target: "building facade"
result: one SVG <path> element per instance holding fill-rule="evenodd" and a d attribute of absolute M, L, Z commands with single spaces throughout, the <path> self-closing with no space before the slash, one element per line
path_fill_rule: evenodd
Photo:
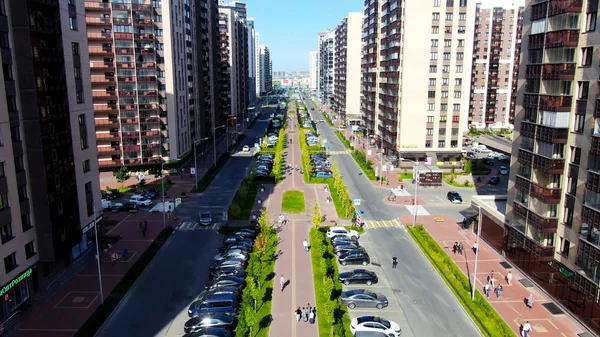
<path fill-rule="evenodd" d="M 460 155 L 463 134 L 467 129 L 473 41 L 474 3 L 465 0 L 393 1 L 366 0 L 365 4 L 363 34 L 363 110 L 366 128 L 377 137 L 376 144 L 383 144 L 384 152 L 390 155 L 388 159 L 400 157 L 423 160 L 430 162 L 455 161 Z"/>
<path fill-rule="evenodd" d="M 310 81 L 309 83 L 309 87 L 311 91 L 316 92 L 317 88 L 318 74 L 318 55 L 317 51 L 311 51 L 309 54 L 309 77 Z"/>
<path fill-rule="evenodd" d="M 342 125 L 361 125 L 363 119 L 361 113 L 360 105 L 361 83 L 361 63 L 362 41 L 362 28 L 363 12 L 349 13 L 336 28 L 335 32 L 334 53 L 334 100 L 333 111 Z"/>
<path fill-rule="evenodd" d="M 92 93 L 89 74 L 84 0 L 75 0 L 68 3 L 64 1 L 3 1 L 0 7 L 0 59 L 2 63 L 2 73 L 0 107 L 0 252 L 4 267 L 0 269 L 0 286 L 6 290 L 0 300 L 0 317 L 4 320 L 37 290 L 37 280 L 58 271 L 91 249 L 97 222 L 103 218 L 97 211 L 101 209 L 96 146 L 93 125 Z"/>
<path fill-rule="evenodd" d="M 522 33 L 522 24 L 524 5 L 524 1 L 517 2 L 499 2 L 497 6 L 478 3 L 476 7 L 474 37 L 473 64 L 471 86 L 472 97 L 469 107 L 469 119 L 470 127 L 481 129 L 489 128 L 496 129 L 507 129 L 513 126 L 516 101 L 516 95 Z"/>
<path fill-rule="evenodd" d="M 327 30 L 327 31 L 318 33 L 318 74 L 317 93 L 320 100 L 332 105 L 334 104 L 334 75 L 335 31 Z"/>
<path fill-rule="evenodd" d="M 272 63 L 270 57 L 270 53 L 269 49 L 266 45 L 262 44 L 259 47 L 259 66 L 261 75 L 260 78 L 260 90 L 262 96 L 268 93 L 272 90 Z"/>
<path fill-rule="evenodd" d="M 600 45 L 600 36 L 596 26 L 598 2 L 552 0 L 548 1 L 528 1 L 523 15 L 523 50 L 519 74 L 514 138 L 507 209 L 507 245 L 513 245 L 535 266 L 550 265 L 567 284 L 566 289 L 575 296 L 561 302 L 580 314 L 584 321 L 598 329 L 597 321 L 600 317 L 600 307 L 584 305 L 589 299 L 597 305 L 600 257 L 600 138 L 598 92 L 598 71 L 594 56 Z"/>
<path fill-rule="evenodd" d="M 256 45 L 257 41 L 256 36 L 255 23 L 254 18 L 247 18 L 248 32 L 248 75 L 249 97 L 249 106 L 254 106 L 256 103 L 257 94 L 256 85 L 256 74 L 257 70 L 256 65 L 256 54 L 257 47 Z"/>

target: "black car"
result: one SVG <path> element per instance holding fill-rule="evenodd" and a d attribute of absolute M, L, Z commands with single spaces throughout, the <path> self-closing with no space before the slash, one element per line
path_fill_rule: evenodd
<path fill-rule="evenodd" d="M 358 243 L 358 240 L 354 240 L 351 238 L 345 235 L 341 234 L 337 234 L 330 237 L 331 242 L 335 245 L 335 242 L 340 241 L 351 241 Z"/>
<path fill-rule="evenodd" d="M 219 251 L 221 253 L 233 249 L 241 249 L 251 253 L 253 245 L 249 243 L 243 241 L 241 242 L 237 242 L 229 244 L 224 245 Z"/>
<path fill-rule="evenodd" d="M 126 211 L 131 212 L 136 212 L 139 210 L 139 206 L 137 204 L 131 203 L 126 203 L 120 206 L 119 205 L 115 205 L 111 206 L 111 211 L 114 212 Z"/>
<path fill-rule="evenodd" d="M 255 233 L 247 231 L 240 230 L 233 235 L 236 235 L 241 236 L 245 238 L 249 238 L 254 239 L 255 237 Z"/>
<path fill-rule="evenodd" d="M 455 203 L 462 203 L 463 201 L 463 200 L 459 193 L 455 191 L 449 191 L 447 194 L 447 198 L 450 202 Z"/>
<path fill-rule="evenodd" d="M 355 250 L 349 251 L 345 253 L 338 257 L 339 263 L 343 265 L 354 264 L 361 264 L 367 266 L 370 262 L 370 258 L 368 254 L 363 250 L 357 249 Z"/>
<path fill-rule="evenodd" d="M 363 269 L 356 269 L 351 271 L 342 273 L 339 274 L 338 279 L 341 283 L 348 285 L 352 283 L 371 285 L 378 282 L 378 278 L 375 272 L 370 271 Z"/>
<path fill-rule="evenodd" d="M 210 280 L 226 276 L 235 276 L 240 278 L 245 279 L 247 275 L 245 270 L 243 268 L 239 267 L 232 266 L 229 266 L 214 270 L 209 276 L 209 280 Z"/>
<path fill-rule="evenodd" d="M 486 157 L 487 158 L 483 158 L 482 161 L 485 165 L 492 166 L 494 165 L 494 159 Z"/>
<path fill-rule="evenodd" d="M 235 318 L 232 316 L 220 313 L 208 313 L 210 314 L 205 314 L 189 319 L 184 325 L 184 333 L 195 333 L 199 331 L 204 328 L 221 328 L 226 329 L 232 331 L 235 327 Z"/>
<path fill-rule="evenodd" d="M 488 181 L 489 184 L 495 185 L 499 183 L 499 177 L 497 176 L 491 176 Z"/>
<path fill-rule="evenodd" d="M 242 278 L 236 276 L 230 275 L 226 276 L 222 276 L 213 280 L 210 284 L 205 287 L 205 289 L 210 290 L 211 290 L 223 287 L 236 287 L 240 289 L 243 289 L 245 285 L 245 280 Z"/>
<path fill-rule="evenodd" d="M 340 256 L 349 251 L 355 250 L 358 249 L 364 249 L 357 244 L 358 243 L 347 242 L 344 244 L 342 244 L 334 246 L 333 249 L 334 253 L 338 256 Z"/>
<path fill-rule="evenodd" d="M 245 259 L 235 258 L 229 258 L 231 259 L 227 259 L 219 261 L 213 261 L 209 268 L 209 271 L 212 272 L 218 269 L 222 269 L 222 268 L 231 266 L 245 268 L 247 264 L 244 260 Z"/>
<path fill-rule="evenodd" d="M 244 236 L 238 235 L 231 235 L 226 238 L 225 237 L 224 244 L 226 244 L 240 242 L 245 242 L 252 243 L 252 239 L 243 237 Z"/>
<path fill-rule="evenodd" d="M 221 328 L 212 327 L 210 328 L 202 328 L 197 331 L 198 332 L 191 333 L 187 333 L 182 337 L 232 337 L 232 332 L 228 330 Z"/>
<path fill-rule="evenodd" d="M 154 188 L 152 188 L 148 190 L 144 195 L 147 199 L 152 199 L 156 198 L 158 194 L 158 190 Z"/>
<path fill-rule="evenodd" d="M 116 199 L 120 196 L 120 192 L 118 190 L 114 189 L 110 189 L 110 190 L 103 191 L 103 198 L 109 200 L 114 200 Z"/>

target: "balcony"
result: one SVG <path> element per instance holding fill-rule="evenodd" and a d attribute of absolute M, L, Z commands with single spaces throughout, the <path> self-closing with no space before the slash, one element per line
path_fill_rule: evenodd
<path fill-rule="evenodd" d="M 133 69 L 135 67 L 135 63 L 131 62 L 116 62 L 117 68 L 124 69 Z"/>
<path fill-rule="evenodd" d="M 594 136 L 592 137 L 591 138 L 591 142 L 590 153 L 598 155 L 599 153 L 600 155 L 600 137 L 598 136 Z"/>
<path fill-rule="evenodd" d="M 554 128 L 541 125 L 536 125 L 536 134 L 535 139 L 545 142 L 555 144 L 566 144 L 568 139 L 569 132 L 568 128 Z"/>
<path fill-rule="evenodd" d="M 144 55 L 153 55 L 155 51 L 153 47 L 146 47 L 142 48 L 136 48 L 135 50 L 137 54 Z"/>
<path fill-rule="evenodd" d="M 526 65 L 526 79 L 539 79 L 541 74 L 542 80 L 573 80 L 575 72 L 576 64 L 574 63 L 558 63 L 560 64 Z"/>
<path fill-rule="evenodd" d="M 566 13 L 581 13 L 582 7 L 582 0 L 552 0 L 552 1 L 535 4 L 531 5 L 531 19 L 532 21 L 545 18 L 547 13 L 549 17 Z M 548 8 L 548 4 L 550 4 L 550 8 Z"/>
<path fill-rule="evenodd" d="M 158 109 L 158 104 L 141 104 L 140 103 L 139 108 L 140 111 L 145 110 L 154 110 Z"/>
<path fill-rule="evenodd" d="M 136 33 L 135 32 L 134 36 L 136 40 L 154 40 L 154 36 L 153 34 L 145 33 L 142 34 Z"/>
<path fill-rule="evenodd" d="M 156 82 L 157 80 L 156 75 L 152 76 L 139 76 L 138 75 L 137 80 L 139 83 L 144 82 Z"/>
<path fill-rule="evenodd" d="M 148 4 L 133 4 L 133 11 L 140 12 L 152 12 L 152 5 Z"/>
<path fill-rule="evenodd" d="M 119 96 L 120 98 L 125 97 L 132 97 L 136 96 L 137 92 L 134 90 L 120 90 L 119 92 Z"/>
<path fill-rule="evenodd" d="M 589 227 L 594 228 L 600 228 L 600 212 L 584 204 L 582 208 L 582 223 L 587 223 Z"/>
<path fill-rule="evenodd" d="M 109 40 L 112 41 L 113 37 L 112 33 L 98 33 L 88 32 L 87 34 L 88 40 L 107 41 Z"/>
<path fill-rule="evenodd" d="M 528 194 L 533 197 L 541 201 L 546 204 L 559 204 L 561 199 L 562 191 L 561 189 L 547 188 L 539 185 L 533 182 L 531 182 L 519 176 L 516 176 L 515 187 L 523 192 Z"/>
<path fill-rule="evenodd" d="M 88 51 L 90 55 L 107 56 L 111 56 L 114 54 L 114 50 L 112 48 L 94 47 L 90 47 L 89 46 Z"/>
<path fill-rule="evenodd" d="M 530 122 L 524 121 L 521 122 L 520 134 L 521 136 L 531 138 L 535 138 L 536 124 Z"/>
<path fill-rule="evenodd" d="M 98 126 L 106 126 L 119 128 L 119 123 L 118 119 L 95 119 L 95 125 Z"/>
<path fill-rule="evenodd" d="M 149 25 L 153 25 L 153 20 L 151 19 L 139 19 L 134 22 L 138 25 L 142 25 L 146 26 Z"/>
<path fill-rule="evenodd" d="M 103 100 L 111 99 L 115 99 L 118 97 L 117 96 L 115 91 L 92 91 L 92 96 L 94 99 L 94 100 L 98 99 Z"/>
<path fill-rule="evenodd" d="M 519 162 L 524 165 L 532 166 L 532 168 L 541 170 L 543 172 L 550 174 L 562 174 L 564 171 L 565 163 L 564 159 L 553 158 L 549 158 L 527 151 L 523 149 L 519 149 L 518 156 Z"/>
<path fill-rule="evenodd" d="M 110 3 L 106 3 L 97 1 L 85 1 L 84 4 L 85 9 L 90 10 L 99 10 L 106 11 L 110 9 Z"/>
<path fill-rule="evenodd" d="M 143 62 L 145 63 L 141 63 L 139 67 L 143 69 L 152 69 L 156 67 L 156 63 L 154 62 Z"/>
<path fill-rule="evenodd" d="M 94 25 L 102 26 L 106 26 L 111 24 L 111 22 L 110 18 L 106 17 L 86 17 L 86 22 L 87 26 L 96 26 Z"/>
<path fill-rule="evenodd" d="M 555 233 L 557 229 L 558 225 L 558 218 L 547 218 L 543 217 L 532 211 L 531 211 L 524 206 L 519 203 L 515 202 L 513 204 L 513 211 L 514 215 L 526 220 L 528 224 L 532 225 L 546 233 Z"/>
<path fill-rule="evenodd" d="M 134 104 L 132 105 L 120 105 L 119 108 L 120 110 L 127 111 L 133 111 L 137 110 L 137 106 Z"/>
<path fill-rule="evenodd" d="M 100 141 L 120 141 L 120 137 L 118 132 L 114 132 L 104 133 L 99 132 L 97 133 L 96 134 L 96 139 Z"/>
<path fill-rule="evenodd" d="M 597 99 L 596 100 L 594 113 L 594 117 L 599 118 L 600 118 L 600 98 L 599 98 Z"/>
<path fill-rule="evenodd" d="M 98 75 L 94 75 L 92 76 L 91 77 L 91 83 L 94 84 L 114 84 L 115 82 L 115 77 L 111 76 Z"/>
<path fill-rule="evenodd" d="M 122 134 L 123 138 L 130 139 L 139 139 L 140 137 L 140 136 L 139 132 L 123 132 Z"/>
<path fill-rule="evenodd" d="M 99 163 L 99 167 L 118 167 L 122 166 L 122 164 L 121 160 L 99 160 L 98 163 Z"/>
<path fill-rule="evenodd" d="M 548 48 L 576 47 L 578 46 L 579 34 L 579 30 L 563 30 L 559 31 L 555 31 L 546 33 L 546 37 L 545 46 Z"/>
<path fill-rule="evenodd" d="M 135 124 L 135 125 L 139 124 L 139 119 L 137 118 L 123 118 L 125 119 L 121 119 L 121 124 Z"/>
<path fill-rule="evenodd" d="M 116 48 L 115 50 L 115 54 L 120 55 L 133 55 L 134 51 L 134 49 L 132 48 Z"/>
<path fill-rule="evenodd" d="M 118 111 L 116 105 L 100 104 L 94 104 L 93 107 L 94 112 L 98 112 L 117 113 Z"/>
<path fill-rule="evenodd" d="M 130 18 L 114 18 L 113 20 L 113 24 L 118 25 L 131 25 L 131 22 Z"/>
<path fill-rule="evenodd" d="M 109 147 L 104 146 L 100 146 L 96 148 L 99 156 L 106 155 L 121 154 L 122 152 L 120 148 L 121 147 L 116 146 L 116 147 L 111 146 Z"/>
<path fill-rule="evenodd" d="M 158 91 L 156 90 L 147 90 L 139 92 L 142 94 L 139 96 L 146 96 L 144 97 L 151 96 L 156 96 L 158 95 Z"/>
<path fill-rule="evenodd" d="M 538 95 L 539 97 L 539 110 L 542 110 L 556 112 L 570 112 L 572 105 L 572 96 L 558 95 L 553 95 L 537 94 L 534 93 L 530 94 L 524 94 L 523 105 L 526 108 L 538 108 Z"/>

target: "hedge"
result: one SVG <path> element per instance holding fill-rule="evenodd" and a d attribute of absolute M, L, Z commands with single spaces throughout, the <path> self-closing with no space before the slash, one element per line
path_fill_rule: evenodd
<path fill-rule="evenodd" d="M 248 220 L 251 215 L 253 206 L 260 186 L 262 182 L 257 180 L 254 172 L 251 172 L 242 182 L 236 193 L 228 210 L 228 215 L 231 220 Z"/>
<path fill-rule="evenodd" d="M 218 158 L 216 166 L 215 165 L 211 166 L 204 176 L 200 180 L 195 188 L 193 188 L 191 192 L 204 192 L 210 185 L 227 162 L 230 157 L 230 153 L 226 153 Z M 166 184 L 165 186 L 165 193 L 166 191 Z"/>
<path fill-rule="evenodd" d="M 376 180 L 377 178 L 375 174 L 375 171 L 370 160 L 368 160 L 365 153 L 359 150 L 355 150 L 352 152 L 352 156 L 360 167 L 367 177 L 368 179 L 372 180 Z"/>
<path fill-rule="evenodd" d="M 461 304 L 472 319 L 486 337 L 497 337 L 516 336 L 514 332 L 499 315 L 488 301 L 477 290 L 475 293 L 475 300 L 471 301 L 471 296 L 472 286 L 470 281 L 448 255 L 428 233 L 422 225 L 418 225 L 414 227 L 410 226 L 406 227 L 409 233 L 435 268 Z"/>
<path fill-rule="evenodd" d="M 350 142 L 347 140 L 342 131 L 336 130 L 334 132 L 343 144 L 348 150 L 353 150 L 353 147 L 352 147 Z"/>

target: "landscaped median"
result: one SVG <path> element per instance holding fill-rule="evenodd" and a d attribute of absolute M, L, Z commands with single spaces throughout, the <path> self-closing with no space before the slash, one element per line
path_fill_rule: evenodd
<path fill-rule="evenodd" d="M 350 143 L 346 138 L 342 132 L 337 130 L 335 132 L 337 136 L 347 149 L 351 151 L 352 156 L 355 160 L 358 165 L 365 174 L 369 180 L 377 180 L 373 166 L 372 162 L 369 160 L 364 152 L 353 148 Z"/>
<path fill-rule="evenodd" d="M 289 213 L 305 213 L 305 201 L 304 192 L 297 190 L 290 190 L 284 192 L 282 200 L 282 212 Z"/>
<path fill-rule="evenodd" d="M 97 307 L 93 314 L 87 320 L 79 330 L 75 333 L 75 337 L 84 337 L 95 336 L 98 331 L 106 321 L 141 275 L 157 254 L 173 232 L 173 228 L 168 227 L 163 229 L 127 272 L 115 287 L 105 299 L 103 304 Z"/>
<path fill-rule="evenodd" d="M 410 226 L 406 227 L 409 233 L 435 268 L 461 304 L 472 319 L 486 337 L 498 337 L 515 336 L 514 332 L 498 314 L 488 301 L 476 290 L 475 301 L 471 300 L 471 285 L 470 281 L 446 253 L 428 233 L 422 225 L 418 225 L 414 227 Z"/>
<path fill-rule="evenodd" d="M 246 286 L 242 293 L 242 299 L 240 305 L 238 320 L 238 324 L 235 331 L 235 336 L 240 337 L 269 337 L 269 326 L 272 319 L 271 311 L 274 273 L 274 269 L 276 258 L 278 240 L 278 236 L 274 227 L 270 225 L 270 220 L 266 211 L 264 211 L 258 219 L 257 237 L 255 241 L 253 250 L 249 257 L 247 271 Z"/>
<path fill-rule="evenodd" d="M 216 165 L 211 166 L 204 176 L 198 181 L 198 185 L 194 188 L 193 188 L 191 192 L 200 192 L 200 193 L 204 192 L 216 177 L 220 171 L 224 166 L 227 162 L 230 156 L 229 153 L 225 153 L 218 159 Z"/>

